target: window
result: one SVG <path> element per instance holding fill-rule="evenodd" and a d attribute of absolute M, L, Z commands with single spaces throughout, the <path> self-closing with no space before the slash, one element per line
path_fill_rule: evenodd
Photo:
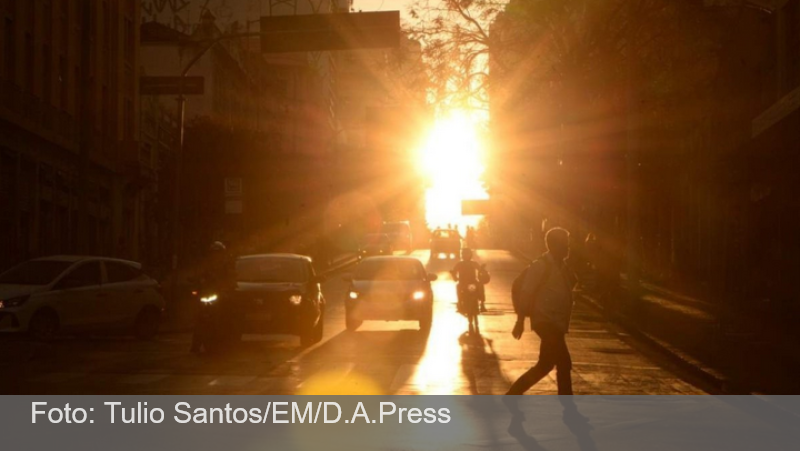
<path fill-rule="evenodd" d="M 124 110 L 123 112 L 124 116 L 123 121 L 124 119 L 124 139 L 133 139 L 134 120 L 133 103 L 130 99 L 126 98 L 124 101 Z"/>
<path fill-rule="evenodd" d="M 34 63 L 34 40 L 31 32 L 25 32 L 25 52 L 24 56 L 25 60 L 25 70 L 24 79 L 26 90 L 33 95 L 34 91 L 35 70 Z"/>
<path fill-rule="evenodd" d="M 125 60 L 130 63 L 133 63 L 134 56 L 135 50 L 135 43 L 134 34 L 135 32 L 132 18 L 126 17 L 124 21 L 124 52 Z"/>
<path fill-rule="evenodd" d="M 306 265 L 303 260 L 295 259 L 288 259 L 276 257 L 267 257 L 263 258 L 247 258 L 237 259 L 236 266 L 237 281 L 248 283 L 304 283 L 308 278 Z"/>
<path fill-rule="evenodd" d="M 4 75 L 6 79 L 15 82 L 16 80 L 16 31 L 14 19 L 7 17 L 4 22 L 4 63 L 5 71 Z"/>
<path fill-rule="evenodd" d="M 109 122 L 111 116 L 108 91 L 108 87 L 104 84 L 101 91 L 101 118 L 102 135 L 107 136 L 110 132 Z"/>
<path fill-rule="evenodd" d="M 60 281 L 58 283 L 55 288 L 60 290 L 100 285 L 101 279 L 100 263 L 96 261 L 84 263 L 74 269 Z"/>
<path fill-rule="evenodd" d="M 43 85 L 42 94 L 42 99 L 46 104 L 50 104 L 52 100 L 52 85 L 53 81 L 52 66 L 52 58 L 51 47 L 45 43 L 42 48 L 42 53 L 43 77 L 42 81 Z"/>
<path fill-rule="evenodd" d="M 61 43 L 63 51 L 66 53 L 69 46 L 70 27 L 69 26 L 69 0 L 60 0 L 60 19 Z"/>
<path fill-rule="evenodd" d="M 53 30 L 53 7 L 51 1 L 45 1 L 42 5 L 43 25 L 43 29 L 44 39 L 48 42 L 52 42 Z"/>
<path fill-rule="evenodd" d="M 143 276 L 140 270 L 128 264 L 107 261 L 105 263 L 108 283 L 121 283 L 131 281 Z"/>
<path fill-rule="evenodd" d="M 4 284 L 25 285 L 46 285 L 50 283 L 70 266 L 69 262 L 49 260 L 33 260 L 21 264 L 9 270 L 4 273 L 0 274 L 0 283 Z"/>
<path fill-rule="evenodd" d="M 60 106 L 62 110 L 66 110 L 68 101 L 68 88 L 67 90 L 68 76 L 67 61 L 65 56 L 59 56 L 59 67 L 58 84 L 59 90 Z"/>

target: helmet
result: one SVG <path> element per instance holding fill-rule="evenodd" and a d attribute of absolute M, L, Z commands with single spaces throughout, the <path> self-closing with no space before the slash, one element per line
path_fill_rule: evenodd
<path fill-rule="evenodd" d="M 224 252 L 227 250 L 225 245 L 222 242 L 218 241 L 214 241 L 210 246 L 209 250 L 212 252 Z"/>
<path fill-rule="evenodd" d="M 463 248 L 461 251 L 461 255 L 462 259 L 467 260 L 471 259 L 473 255 L 473 253 L 471 249 L 467 248 Z"/>

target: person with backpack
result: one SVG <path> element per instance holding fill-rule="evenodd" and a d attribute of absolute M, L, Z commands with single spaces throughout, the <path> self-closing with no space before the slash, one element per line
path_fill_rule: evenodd
<path fill-rule="evenodd" d="M 572 362 L 565 338 L 568 331 L 573 304 L 572 290 L 576 282 L 575 276 L 564 261 L 569 255 L 569 232 L 561 228 L 552 228 L 545 234 L 546 253 L 536 260 L 519 275 L 512 287 L 512 299 L 517 317 L 512 333 L 515 339 L 519 340 L 523 334 L 526 318 L 530 318 L 531 328 L 540 338 L 540 350 L 538 363 L 516 380 L 506 394 L 511 395 L 521 395 L 547 375 L 555 367 L 557 371 L 558 395 L 572 395 L 571 368 Z"/>

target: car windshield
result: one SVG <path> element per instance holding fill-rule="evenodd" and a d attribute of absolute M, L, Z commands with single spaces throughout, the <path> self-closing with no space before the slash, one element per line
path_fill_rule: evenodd
<path fill-rule="evenodd" d="M 363 242 L 365 244 L 380 244 L 384 242 L 388 241 L 388 237 L 386 235 L 380 234 L 369 234 L 364 237 Z"/>
<path fill-rule="evenodd" d="M 306 277 L 305 262 L 301 260 L 282 258 L 245 258 L 237 260 L 236 267 L 237 279 L 239 282 L 262 283 L 301 283 L 306 281 Z"/>
<path fill-rule="evenodd" d="M 33 260 L 21 264 L 1 274 L 0 275 L 0 284 L 29 285 L 48 285 L 57 277 L 73 264 L 71 262 L 48 260 Z"/>
<path fill-rule="evenodd" d="M 457 232 L 453 230 L 438 230 L 434 232 L 434 238 L 449 239 L 456 238 L 459 236 Z"/>
<path fill-rule="evenodd" d="M 359 265 L 354 276 L 354 280 L 418 280 L 423 278 L 423 273 L 420 265 L 418 261 L 410 260 L 399 260 L 388 259 L 384 260 L 366 260 Z"/>

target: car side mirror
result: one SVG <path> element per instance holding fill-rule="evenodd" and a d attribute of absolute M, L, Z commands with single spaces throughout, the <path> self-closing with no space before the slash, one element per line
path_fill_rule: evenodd
<path fill-rule="evenodd" d="M 430 273 L 426 276 L 428 277 L 428 281 L 433 282 L 438 280 L 438 276 L 436 274 Z"/>

